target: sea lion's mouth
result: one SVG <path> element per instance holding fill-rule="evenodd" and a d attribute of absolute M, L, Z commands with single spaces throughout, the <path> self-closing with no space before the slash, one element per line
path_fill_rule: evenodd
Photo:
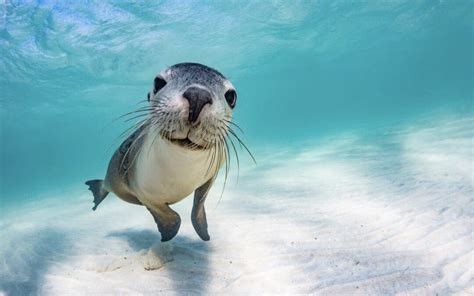
<path fill-rule="evenodd" d="M 174 139 L 169 137 L 165 135 L 162 135 L 162 137 L 170 142 L 179 146 L 187 148 L 193 150 L 204 150 L 208 149 L 208 147 L 202 146 L 197 144 L 193 142 L 187 137 L 184 139 Z"/>

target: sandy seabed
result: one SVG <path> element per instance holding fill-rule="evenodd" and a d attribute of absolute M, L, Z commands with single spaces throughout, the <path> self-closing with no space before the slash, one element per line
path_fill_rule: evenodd
<path fill-rule="evenodd" d="M 0 295 L 76 295 L 289 294 L 344 295 L 474 295 L 473 184 L 473 119 L 465 116 L 424 121 L 370 138 L 348 133 L 316 143 L 300 145 L 298 150 L 273 149 L 260 153 L 257 166 L 244 165 L 237 184 L 235 176 L 230 176 L 222 199 L 219 203 L 223 181 L 212 190 L 207 202 L 210 242 L 202 242 L 194 232 L 189 218 L 192 203 L 190 198 L 174 206 L 181 215 L 183 222 L 177 237 L 167 244 L 159 243 L 160 237 L 152 218 L 145 208 L 127 204 L 110 195 L 95 212 L 91 211 L 91 194 L 86 190 L 31 202 L 2 212 L 0 251 Z"/>

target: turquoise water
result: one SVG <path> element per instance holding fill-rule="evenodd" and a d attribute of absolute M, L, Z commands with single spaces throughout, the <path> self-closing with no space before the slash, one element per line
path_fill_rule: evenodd
<path fill-rule="evenodd" d="M 473 172 L 474 106 L 474 2 L 466 0 L 438 1 L 390 0 L 264 1 L 3 1 L 0 5 L 0 295 L 68 295 L 72 293 L 92 295 L 177 295 L 320 294 L 337 295 L 434 295 L 471 294 L 474 283 L 472 278 Z M 159 70 L 179 62 L 197 62 L 216 68 L 231 80 L 239 96 L 233 120 L 245 131 L 241 137 L 257 158 L 257 166 L 242 152 L 239 179 L 233 162 L 225 191 L 221 177 L 210 192 L 206 204 L 211 241 L 202 243 L 188 220 L 193 203 L 190 197 L 172 207 L 183 217 L 180 232 L 170 243 L 174 250 L 165 253 L 154 220 L 143 207 L 133 206 L 110 195 L 95 213 L 92 209 L 92 196 L 83 181 L 103 177 L 110 157 L 121 142 L 120 134 L 132 124 L 117 117 L 141 106 Z"/>
<path fill-rule="evenodd" d="M 165 67 L 179 62 L 190 61 L 202 63 L 216 68 L 229 78 L 237 88 L 239 99 L 234 118 L 245 132 L 243 137 L 258 159 L 265 147 L 299 148 L 302 143 L 350 131 L 384 130 L 400 123 L 407 123 L 433 111 L 472 115 L 473 86 L 473 1 L 345 1 L 150 1 L 146 3 L 126 1 L 4 1 L 0 6 L 0 137 L 0 195 L 3 206 L 14 201 L 38 199 L 43 193 L 82 188 L 84 179 L 103 176 L 109 157 L 120 142 L 119 135 L 128 124 L 113 119 L 137 107 L 137 102 L 144 99 L 155 74 Z"/>

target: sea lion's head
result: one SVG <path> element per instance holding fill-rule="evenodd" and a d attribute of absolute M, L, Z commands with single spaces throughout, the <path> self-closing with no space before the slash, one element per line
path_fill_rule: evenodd
<path fill-rule="evenodd" d="M 215 69 L 196 63 L 180 63 L 167 68 L 160 72 L 154 79 L 152 90 L 148 93 L 149 109 L 151 116 L 150 120 L 152 127 L 156 128 L 161 137 L 178 145 L 192 149 L 208 149 L 224 143 L 224 139 L 227 134 L 232 117 L 232 113 L 237 101 L 237 93 L 231 82 Z"/>

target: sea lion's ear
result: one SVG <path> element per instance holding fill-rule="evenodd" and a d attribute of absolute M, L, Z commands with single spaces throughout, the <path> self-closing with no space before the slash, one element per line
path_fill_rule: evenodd
<path fill-rule="evenodd" d="M 150 101 L 150 93 L 148 92 L 147 95 L 147 99 L 149 103 Z"/>

